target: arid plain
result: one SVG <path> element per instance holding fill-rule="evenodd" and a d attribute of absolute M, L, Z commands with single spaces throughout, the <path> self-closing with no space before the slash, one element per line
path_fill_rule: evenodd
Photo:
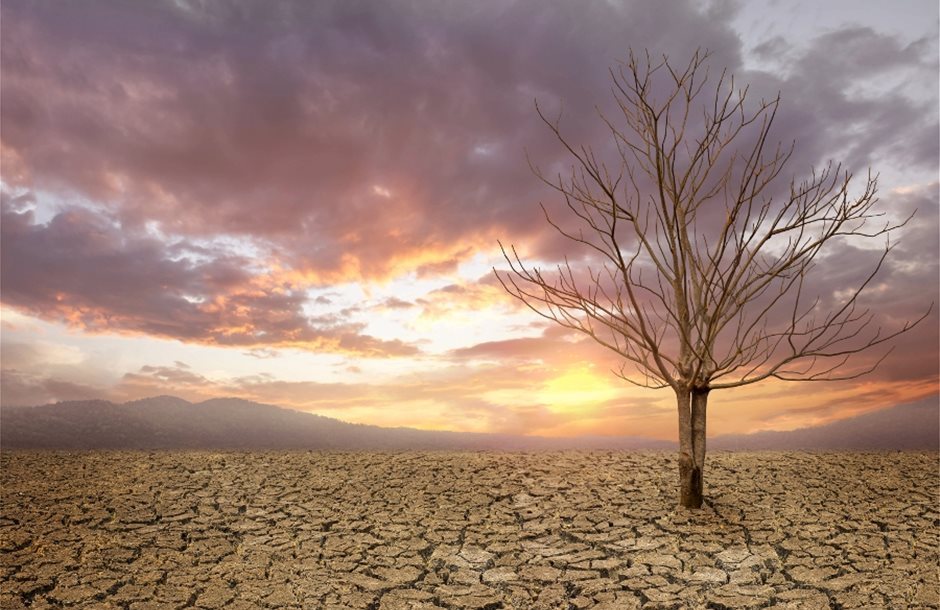
<path fill-rule="evenodd" d="M 938 457 L 936 453 L 714 453 L 708 460 L 705 509 L 691 513 L 676 508 L 676 461 L 673 452 L 457 453 L 403 453 L 9 452 L 2 454 L 2 512 L 0 516 L 1 608 L 247 609 L 252 608 L 467 609 L 797 608 L 830 609 L 936 608 L 938 603 Z"/>

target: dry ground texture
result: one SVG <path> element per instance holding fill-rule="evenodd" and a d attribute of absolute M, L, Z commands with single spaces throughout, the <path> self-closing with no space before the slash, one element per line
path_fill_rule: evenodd
<path fill-rule="evenodd" d="M 938 599 L 938 457 L 935 453 L 876 454 L 716 453 L 708 458 L 707 507 L 691 514 L 676 509 L 676 460 L 672 453 L 295 453 L 3 453 L 0 547 L 2 554 L 1 608 L 195 608 L 237 610 L 253 608 L 465 609 L 792 608 L 937 608 Z"/>

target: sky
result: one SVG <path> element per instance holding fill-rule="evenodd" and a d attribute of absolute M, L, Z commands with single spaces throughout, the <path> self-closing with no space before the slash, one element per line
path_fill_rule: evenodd
<path fill-rule="evenodd" d="M 512 244 L 534 264 L 552 268 L 572 250 L 542 219 L 539 203 L 557 211 L 558 195 L 535 178 L 529 164 L 554 172 L 572 161 L 537 116 L 534 104 L 560 114 L 562 130 L 573 143 L 603 147 L 611 140 L 596 112 L 611 104 L 609 69 L 634 49 L 685 61 L 698 48 L 709 49 L 712 75 L 726 68 L 755 98 L 782 96 L 771 137 L 795 145 L 784 179 L 803 177 L 832 159 L 862 179 L 869 170 L 879 175 L 879 209 L 889 218 L 915 217 L 891 237 L 894 250 L 862 299 L 886 331 L 922 315 L 938 297 L 938 147 L 938 6 L 933 0 L 796 2 L 603 1 L 365 2 L 60 2 L 4 0 L 0 12 L 0 185 L 2 192 L 0 299 L 3 405 L 100 398 L 119 402 L 168 393 L 192 400 L 233 395 L 355 422 L 392 426 L 548 435 L 615 434 L 676 438 L 675 400 L 669 391 L 632 387 L 611 373 L 621 365 L 614 353 L 536 316 L 504 292 L 492 271 L 506 267 L 497 242 Z M 938 394 L 938 319 L 936 306 L 913 332 L 901 336 L 876 372 L 858 379 L 824 384 L 771 382 L 711 394 L 708 432 L 718 434 L 810 426 Z M 819 257 L 811 285 L 825 302 L 864 279 L 881 242 L 843 245 Z M 884 355 L 881 348 L 853 362 L 860 369 Z"/>

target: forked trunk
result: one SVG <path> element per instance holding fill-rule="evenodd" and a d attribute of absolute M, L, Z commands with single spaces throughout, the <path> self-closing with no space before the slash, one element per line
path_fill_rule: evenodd
<path fill-rule="evenodd" d="M 676 390 L 679 421 L 679 463 L 680 485 L 680 505 L 686 508 L 696 509 L 701 507 L 703 500 L 703 481 L 706 445 L 706 409 L 709 390 L 705 389 Z"/>

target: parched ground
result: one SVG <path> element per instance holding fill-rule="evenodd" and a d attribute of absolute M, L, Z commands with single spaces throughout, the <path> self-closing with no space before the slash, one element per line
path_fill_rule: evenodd
<path fill-rule="evenodd" d="M 237 610 L 252 608 L 468 609 L 799 608 L 936 608 L 940 597 L 938 586 L 938 457 L 936 453 L 895 454 L 716 453 L 710 456 L 706 476 L 707 508 L 690 514 L 675 507 L 676 460 L 672 454 L 656 453 L 150 453 L 2 453 L 2 510 L 0 514 L 0 608 L 57 607 L 148 609 L 193 608 Z"/>

